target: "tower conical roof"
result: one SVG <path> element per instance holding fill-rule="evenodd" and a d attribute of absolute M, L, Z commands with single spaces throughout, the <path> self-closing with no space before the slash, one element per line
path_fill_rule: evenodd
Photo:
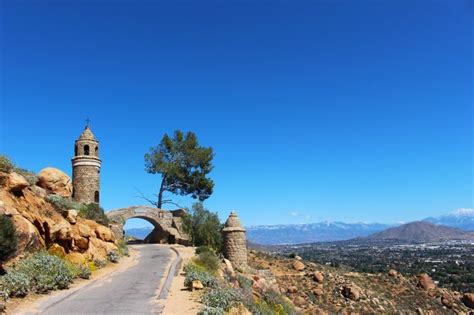
<path fill-rule="evenodd" d="M 94 135 L 90 129 L 89 126 L 86 126 L 86 127 L 82 133 L 79 138 L 79 140 L 92 140 L 96 141 L 96 139 Z"/>

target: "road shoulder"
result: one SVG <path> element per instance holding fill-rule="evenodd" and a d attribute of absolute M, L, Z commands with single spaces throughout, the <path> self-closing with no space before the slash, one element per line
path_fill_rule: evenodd
<path fill-rule="evenodd" d="M 200 295 L 196 292 L 192 292 L 184 287 L 184 278 L 185 278 L 183 269 L 186 264 L 194 255 L 195 251 L 195 247 L 174 246 L 174 248 L 179 254 L 182 260 L 176 271 L 176 275 L 173 279 L 170 286 L 167 299 L 157 301 L 163 306 L 163 315 L 185 314 L 190 315 L 197 314 L 202 305 L 199 303 Z"/>

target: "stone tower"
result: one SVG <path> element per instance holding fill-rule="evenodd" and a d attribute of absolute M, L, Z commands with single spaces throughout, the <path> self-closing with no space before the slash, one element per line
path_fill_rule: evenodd
<path fill-rule="evenodd" d="M 226 222 L 223 230 L 224 244 L 224 256 L 231 262 L 233 266 L 237 268 L 244 269 L 247 267 L 247 256 L 246 231 L 241 225 L 240 221 L 235 212 L 231 212 Z"/>
<path fill-rule="evenodd" d="M 100 175 L 101 161 L 99 158 L 99 144 L 88 126 L 86 126 L 85 129 L 80 136 L 75 142 L 75 151 L 73 159 L 72 157 L 73 179 L 73 192 L 72 196 L 75 201 L 88 204 L 91 203 L 99 203 L 100 199 Z"/>

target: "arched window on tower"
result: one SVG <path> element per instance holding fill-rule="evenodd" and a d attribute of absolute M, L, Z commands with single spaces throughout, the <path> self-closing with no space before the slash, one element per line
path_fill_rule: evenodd
<path fill-rule="evenodd" d="M 98 156 L 98 146 L 96 146 L 95 149 L 95 156 Z"/>
<path fill-rule="evenodd" d="M 94 201 L 97 203 L 99 203 L 99 198 L 100 200 L 99 195 L 99 191 L 95 191 L 94 196 Z"/>
<path fill-rule="evenodd" d="M 75 149 L 74 153 L 75 151 L 75 156 L 79 155 L 78 154 L 78 147 L 79 146 L 75 145 Z"/>
<path fill-rule="evenodd" d="M 85 145 L 84 148 L 84 155 L 89 155 L 90 154 L 89 149 L 89 145 Z"/>

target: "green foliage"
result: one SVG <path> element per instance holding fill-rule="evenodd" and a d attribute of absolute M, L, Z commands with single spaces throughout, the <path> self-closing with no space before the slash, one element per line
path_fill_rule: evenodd
<path fill-rule="evenodd" d="M 30 290 L 31 285 L 30 278 L 26 275 L 20 272 L 13 271 L 13 272 L 7 274 L 1 277 L 0 278 L 0 294 L 5 301 L 9 297 L 23 297 L 27 295 Z"/>
<path fill-rule="evenodd" d="M 213 288 L 208 291 L 203 295 L 202 299 L 202 303 L 209 307 L 221 309 L 225 311 L 229 311 L 231 307 L 239 305 L 241 301 L 241 297 L 238 291 L 232 288 L 222 287 L 217 288 Z"/>
<path fill-rule="evenodd" d="M 80 211 L 85 208 L 85 207 L 86 206 L 81 203 L 76 202 L 70 199 L 62 197 L 62 196 L 54 194 L 51 194 L 46 196 L 46 200 L 52 204 L 57 210 L 63 211 L 73 209 Z"/>
<path fill-rule="evenodd" d="M 0 171 L 3 172 L 9 173 L 12 172 L 15 166 L 14 165 L 9 158 L 3 155 L 0 155 Z"/>
<path fill-rule="evenodd" d="M 214 185 L 212 180 L 205 176 L 212 171 L 212 160 L 214 155 L 211 147 L 200 147 L 197 137 L 192 131 L 185 134 L 180 130 L 176 130 L 172 139 L 166 133 L 158 146 L 150 148 L 149 153 L 145 154 L 145 168 L 148 173 L 153 174 L 161 174 L 162 181 L 158 195 L 158 201 L 154 204 L 161 209 L 163 202 L 163 192 L 167 191 L 179 195 L 191 195 L 191 197 L 200 201 L 204 201 L 212 194 Z"/>
<path fill-rule="evenodd" d="M 107 262 L 103 260 L 99 259 L 95 259 L 93 262 L 93 265 L 98 269 L 104 268 L 106 266 Z"/>
<path fill-rule="evenodd" d="M 91 269 L 87 266 L 82 265 L 80 266 L 79 267 L 80 271 L 78 275 L 80 278 L 85 279 L 89 279 L 91 275 Z"/>
<path fill-rule="evenodd" d="M 129 249 L 126 241 L 125 240 L 121 240 L 117 242 L 118 250 L 120 256 L 129 256 Z"/>
<path fill-rule="evenodd" d="M 196 264 L 203 267 L 204 268 L 209 272 L 213 274 L 215 274 L 218 268 L 219 268 L 219 264 L 220 260 L 219 259 L 214 252 L 210 251 L 204 251 L 199 254 L 195 260 Z"/>
<path fill-rule="evenodd" d="M 198 247 L 197 247 L 195 251 L 195 255 L 196 254 L 200 255 L 198 254 L 205 252 L 213 252 L 213 250 L 209 247 L 205 245 L 203 245 Z"/>
<path fill-rule="evenodd" d="M 32 290 L 38 293 L 44 293 L 53 290 L 68 288 L 74 278 L 74 274 L 66 262 L 57 256 L 51 255 L 44 251 L 41 251 L 28 258 L 23 260 L 18 263 L 13 272 L 21 273 L 27 276 L 30 281 L 31 287 Z"/>
<path fill-rule="evenodd" d="M 107 253 L 107 257 L 108 261 L 109 261 L 113 263 L 118 263 L 120 259 L 120 258 L 119 254 L 115 251 L 111 251 Z"/>
<path fill-rule="evenodd" d="M 1 294 L 4 298 L 10 296 L 17 297 L 26 295 L 31 291 L 39 293 L 45 293 L 51 290 L 62 289 L 68 288 L 74 277 L 75 273 L 67 263 L 56 256 L 51 255 L 43 251 L 37 253 L 30 257 L 21 261 L 11 270 L 5 275 L 0 278 L 0 288 Z"/>
<path fill-rule="evenodd" d="M 193 280 L 198 280 L 206 287 L 217 287 L 219 282 L 218 283 L 218 279 L 209 272 L 203 267 L 192 263 L 190 263 L 185 266 L 184 270 L 186 274 L 184 284 L 186 287 L 190 287 Z"/>
<path fill-rule="evenodd" d="M 200 310 L 199 309 L 198 315 L 224 315 L 225 313 L 225 311 L 221 308 L 204 305 Z"/>
<path fill-rule="evenodd" d="M 109 220 L 105 213 L 103 208 L 101 208 L 98 204 L 94 203 L 90 203 L 90 204 L 84 206 L 79 209 L 79 216 L 85 219 L 93 220 L 100 224 L 105 225 L 103 226 L 108 226 L 109 222 Z"/>
<path fill-rule="evenodd" d="M 202 203 L 194 203 L 191 210 L 183 217 L 183 229 L 189 236 L 193 246 L 207 246 L 219 252 L 221 251 L 223 241 L 221 232 L 222 228 L 217 213 L 213 213 L 203 207 Z"/>
<path fill-rule="evenodd" d="M 13 223 L 8 216 L 2 214 L 0 217 L 0 262 L 5 260 L 9 257 L 16 251 L 17 245 L 18 239 L 17 241 L 17 236 L 15 232 L 15 228 Z"/>

